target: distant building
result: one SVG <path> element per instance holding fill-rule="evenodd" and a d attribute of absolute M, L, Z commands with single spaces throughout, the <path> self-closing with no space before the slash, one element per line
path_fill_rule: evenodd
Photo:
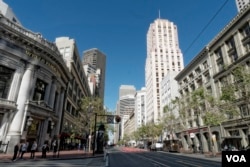
<path fill-rule="evenodd" d="M 167 106 L 170 108 L 171 108 L 171 106 L 172 100 L 173 100 L 179 96 L 178 87 L 179 89 L 177 81 L 176 82 L 175 78 L 179 72 L 175 71 L 170 71 L 163 79 L 160 84 L 161 100 L 161 111 L 163 112 L 164 107 Z M 174 114 L 177 118 L 179 114 L 177 110 L 171 110 L 171 113 L 166 113 L 169 114 Z M 163 116 L 163 113 L 162 114 Z"/>
<path fill-rule="evenodd" d="M 81 61 L 75 40 L 68 37 L 60 37 L 56 38 L 55 43 L 60 52 L 67 67 L 68 68 L 72 78 L 68 84 L 67 98 L 65 100 L 65 109 L 62 126 L 61 133 L 71 135 L 72 131 L 71 133 L 70 127 L 76 127 L 77 120 L 76 122 L 76 120 L 79 116 L 78 110 L 79 106 L 79 100 L 80 100 L 85 97 L 90 97 L 91 95 L 86 75 L 85 74 L 82 66 Z"/>
<path fill-rule="evenodd" d="M 121 85 L 119 91 L 119 99 L 117 103 L 117 107 L 116 114 L 121 116 L 121 121 L 119 125 L 115 127 L 116 129 L 115 140 L 116 142 L 123 138 L 124 134 L 124 124 L 129 118 L 132 113 L 134 113 L 135 107 L 135 99 L 136 89 L 134 86 L 130 85 Z"/>
<path fill-rule="evenodd" d="M 94 49 L 90 49 L 83 52 L 83 59 L 82 63 L 84 67 L 85 72 L 88 78 L 89 78 L 89 83 L 91 87 L 95 86 L 92 90 L 94 94 L 93 95 L 102 98 L 100 99 L 104 99 L 105 82 L 106 68 L 106 55 L 96 48 L 92 48 Z"/>
<path fill-rule="evenodd" d="M 18 19 L 15 15 L 11 8 L 5 3 L 1 0 L 0 1 L 0 14 L 1 14 L 6 18 L 13 22 L 18 24 L 21 25 L 20 21 Z"/>
<path fill-rule="evenodd" d="M 158 123 L 162 117 L 160 93 L 160 86 L 161 82 L 166 75 L 170 74 L 170 71 L 174 71 L 179 72 L 183 69 L 184 65 L 183 64 L 183 58 L 182 53 L 179 47 L 177 27 L 174 23 L 164 19 L 157 19 L 152 23 L 151 23 L 147 33 L 147 54 L 145 70 L 146 95 L 147 103 L 146 102 L 147 121 L 148 122 Z"/>
<path fill-rule="evenodd" d="M 144 86 L 143 88 L 140 89 L 142 90 L 138 90 L 135 95 L 135 128 L 137 129 L 143 125 L 147 124 L 146 123 L 146 105 L 145 107 L 146 103 L 146 90 Z"/>

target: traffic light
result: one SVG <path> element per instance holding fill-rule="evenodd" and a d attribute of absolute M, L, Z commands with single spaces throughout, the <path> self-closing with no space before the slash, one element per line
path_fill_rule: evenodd
<path fill-rule="evenodd" d="M 121 121 L 121 117 L 118 115 L 116 115 L 115 118 L 116 123 L 119 123 Z"/>

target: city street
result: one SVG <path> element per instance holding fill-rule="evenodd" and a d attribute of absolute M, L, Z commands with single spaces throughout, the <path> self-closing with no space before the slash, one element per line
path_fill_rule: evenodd
<path fill-rule="evenodd" d="M 147 150 L 129 147 L 112 147 L 105 150 L 106 154 L 102 155 L 102 154 L 94 156 L 94 158 L 91 154 L 76 150 L 68 151 L 62 151 L 60 154 L 60 158 L 52 158 L 52 153 L 49 154 L 47 159 L 41 159 L 41 153 L 37 151 L 36 155 L 37 155 L 35 159 L 29 159 L 30 154 L 27 153 L 24 160 L 18 160 L 14 162 L 11 161 L 12 155 L 2 155 L 0 158 L 0 166 L 11 167 L 28 167 L 32 166 L 41 167 L 60 167 L 75 167 L 79 166 L 86 167 L 104 167 L 105 165 L 109 167 L 141 167 L 139 166 L 148 167 L 221 167 L 221 157 L 209 157 L 202 154 L 172 153 L 160 151 L 161 152 L 151 152 Z"/>
<path fill-rule="evenodd" d="M 157 152 L 141 151 L 136 151 L 132 149 L 120 149 L 120 151 L 113 149 L 114 150 L 110 150 L 109 157 L 109 167 L 118 167 L 116 166 L 123 167 L 136 167 L 140 166 L 147 167 L 185 167 L 189 166 L 196 167 L 219 167 L 221 166 L 221 162 L 220 158 L 216 157 L 217 158 L 207 158 L 203 155 L 190 154 L 186 155 L 178 153 Z"/>

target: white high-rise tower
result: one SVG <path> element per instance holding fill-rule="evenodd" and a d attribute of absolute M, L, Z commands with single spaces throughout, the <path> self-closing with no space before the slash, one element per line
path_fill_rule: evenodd
<path fill-rule="evenodd" d="M 179 47 L 177 27 L 174 23 L 164 19 L 156 19 L 153 24 L 151 22 L 147 35 L 147 54 L 145 70 L 146 95 L 147 102 L 146 105 L 147 118 L 147 122 L 151 122 L 158 123 L 162 116 L 160 104 L 160 84 L 163 78 L 168 75 L 170 71 L 176 71 L 178 72 L 182 70 L 184 66 L 182 53 Z"/>

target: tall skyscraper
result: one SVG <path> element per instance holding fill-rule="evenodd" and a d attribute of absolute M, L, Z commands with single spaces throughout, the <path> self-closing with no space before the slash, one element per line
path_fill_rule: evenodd
<path fill-rule="evenodd" d="M 89 65 L 90 66 L 94 69 L 94 73 L 88 70 L 87 72 L 85 67 L 84 67 L 86 75 L 91 78 L 91 82 L 92 81 L 94 80 L 96 88 L 95 89 L 95 96 L 99 97 L 104 100 L 105 79 L 106 63 L 106 55 L 96 48 L 92 48 L 94 49 L 91 49 L 84 51 L 83 56 L 83 66 Z"/>
<path fill-rule="evenodd" d="M 235 0 L 238 12 L 242 11 L 240 10 L 243 9 L 250 1 L 250 0 Z"/>
<path fill-rule="evenodd" d="M 177 27 L 174 23 L 169 21 L 165 19 L 160 19 L 160 18 L 151 23 L 147 35 L 147 55 L 145 69 L 146 96 L 147 104 L 146 102 L 147 122 L 151 122 L 158 123 L 162 117 L 160 103 L 160 84 L 163 78 L 171 71 L 176 71 L 178 72 L 182 70 L 184 66 L 182 53 L 179 47 Z"/>

